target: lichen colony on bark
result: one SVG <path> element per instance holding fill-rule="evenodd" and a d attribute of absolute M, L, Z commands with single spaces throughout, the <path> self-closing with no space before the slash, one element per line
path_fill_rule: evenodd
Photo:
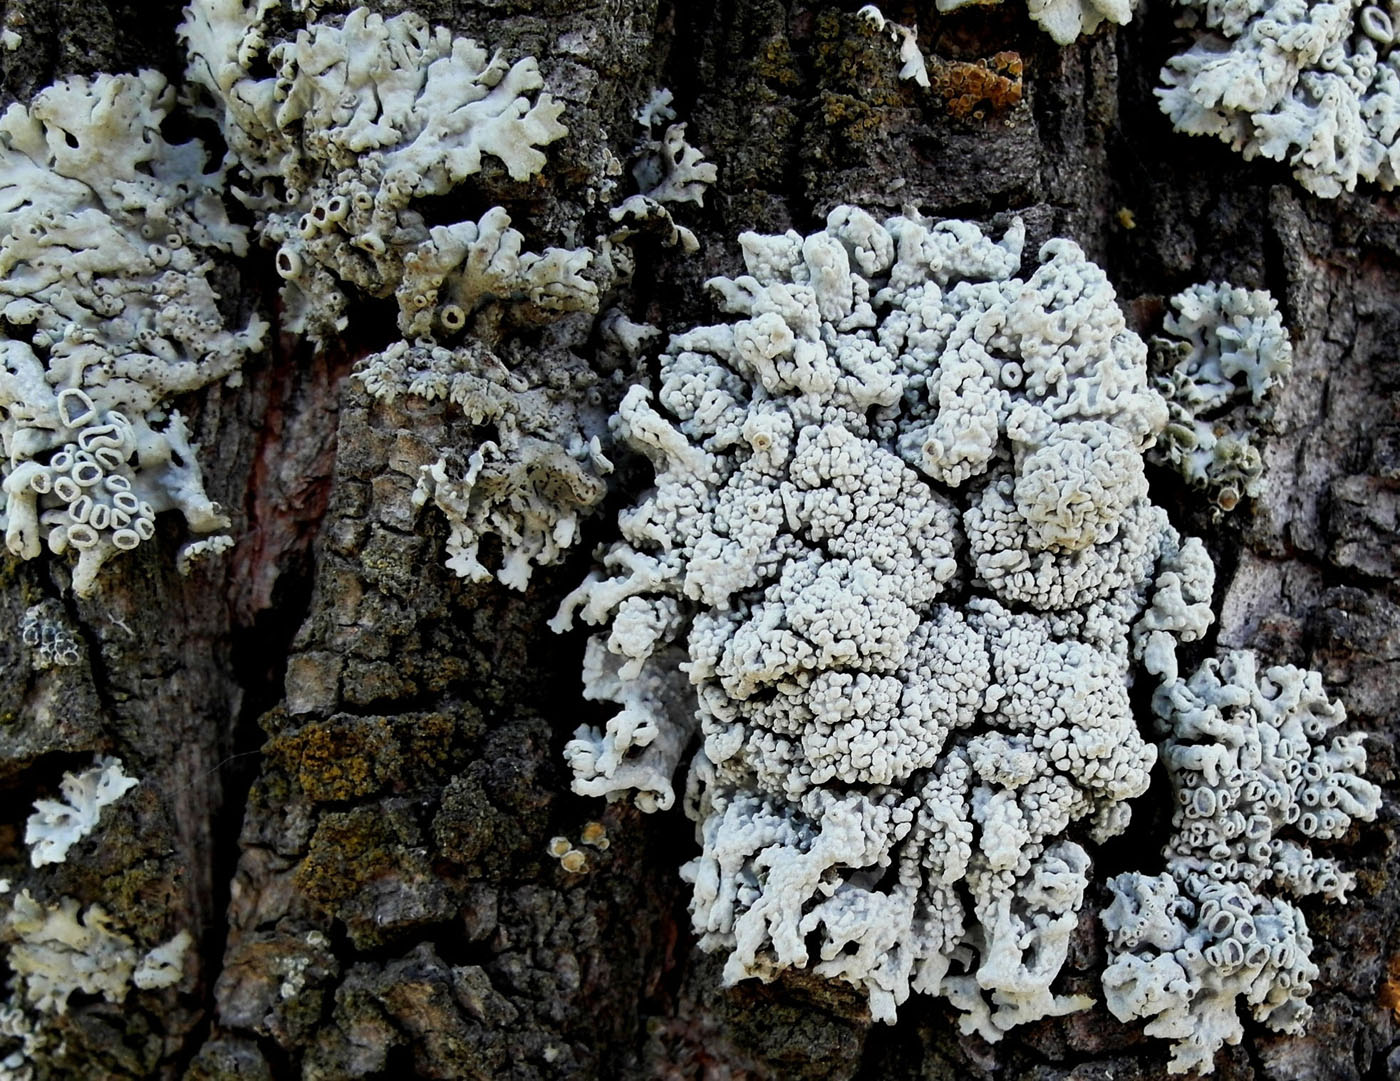
<path fill-rule="evenodd" d="M 23 96 L 0 117 L 0 520 L 10 555 L 0 596 L 0 773 L 12 812 L 0 834 L 0 1079 L 510 1077 L 1153 1077 L 1188 1071 L 1283 1081 L 1326 1068 L 1363 1079 L 1395 1067 L 1383 950 L 1395 927 L 1381 791 L 1393 758 L 1385 727 L 1395 468 L 1385 448 L 1389 274 L 1400 247 L 1374 186 L 1391 186 L 1393 29 L 1382 9 L 1358 3 L 1249 10 L 1183 2 L 1174 16 L 1112 0 L 865 6 L 814 3 L 325 4 L 310 0 L 161 0 L 149 34 L 77 56 L 72 37 L 108 9 L 11 0 L 0 15 L 0 67 Z M 1270 171 L 1216 146 L 1206 170 L 1181 153 L 1151 93 L 1162 59 L 1160 101 L 1177 126 L 1286 163 Z M 866 1040 L 871 1021 L 897 1024 L 893 1041 Z"/>

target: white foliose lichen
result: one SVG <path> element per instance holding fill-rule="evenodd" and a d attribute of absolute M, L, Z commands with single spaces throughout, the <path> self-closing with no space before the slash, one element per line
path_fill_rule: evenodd
<path fill-rule="evenodd" d="M 544 83 L 533 56 L 512 63 L 409 12 L 386 19 L 361 7 L 348 14 L 340 26 L 314 22 L 291 39 L 268 47 L 262 21 L 273 3 L 261 0 L 251 9 L 240 0 L 194 0 L 180 29 L 190 53 L 189 78 L 209 92 L 233 162 L 247 175 L 247 187 L 234 193 L 257 213 L 262 242 L 277 249 L 276 268 L 284 279 L 285 327 L 316 339 L 341 331 L 347 323 L 345 284 L 374 297 L 397 296 L 401 330 L 410 340 L 431 332 L 459 332 L 478 307 L 493 299 L 543 305 L 547 311 L 596 309 L 596 287 L 578 276 L 590 253 L 549 248 L 543 255 L 521 252 L 521 240 L 499 207 L 482 219 L 429 228 L 414 201 L 445 195 L 494 157 L 517 182 L 535 175 L 547 160 L 539 148 L 568 134 L 558 119 L 564 107 L 539 91 Z M 253 73 L 260 61 L 276 73 L 261 78 Z"/>
<path fill-rule="evenodd" d="M 191 51 L 190 77 L 209 92 L 233 159 L 247 177 L 239 198 L 256 211 L 263 242 L 276 247 L 288 328 L 318 338 L 343 329 L 348 318 L 346 289 L 397 300 L 400 340 L 361 361 L 355 374 L 375 398 L 388 404 L 405 395 L 444 401 L 456 411 L 438 461 L 424 467 L 414 502 L 436 506 L 450 521 L 449 568 L 477 582 L 492 577 L 524 590 L 534 567 L 555 561 L 576 537 L 579 517 L 602 501 L 609 464 L 599 440 L 607 431 L 597 375 L 581 357 L 607 288 L 630 272 L 631 259 L 616 243 L 643 228 L 685 239 L 659 200 L 697 198 L 714 173 L 674 128 L 656 142 L 656 189 L 615 214 L 620 228 L 591 247 L 529 251 L 504 207 L 491 207 L 475 220 L 428 226 L 420 209 L 422 200 L 447 194 L 496 158 L 513 181 L 529 180 L 546 164 L 542 148 L 568 133 L 532 56 L 511 63 L 408 12 L 388 19 L 357 8 L 339 25 L 312 23 L 290 40 L 269 45 L 263 24 L 271 0 L 195 0 L 181 29 Z M 499 571 L 478 558 L 480 541 L 491 535 L 502 547 Z M 254 74 L 264 61 L 276 74 Z"/>
<path fill-rule="evenodd" d="M 447 543 L 447 567 L 463 578 L 481 582 L 493 576 L 512 589 L 525 590 L 534 567 L 555 563 L 577 538 L 580 513 L 600 503 L 606 489 L 599 476 L 559 443 L 527 436 L 508 452 L 495 442 L 485 441 L 462 464 L 450 463 L 446 457 L 422 469 L 413 504 L 420 508 L 430 500 L 447 518 L 452 532 Z M 485 534 L 499 537 L 503 553 L 499 569 L 493 573 L 479 559 L 479 546 Z M 607 462 L 595 444 L 596 461 Z"/>
<path fill-rule="evenodd" d="M 112 920 L 99 904 L 81 911 L 78 900 L 65 896 L 55 905 L 40 903 L 25 889 L 15 896 L 0 922 L 0 938 L 9 948 L 4 960 L 10 973 L 8 999 L 0 1003 L 0 1080 L 30 1081 L 63 1045 L 63 1035 L 51 1020 L 67 1012 L 72 994 L 101 995 L 109 1002 L 121 1005 L 132 986 L 145 992 L 174 986 L 183 978 L 185 957 L 195 940 L 185 929 L 154 949 L 143 950 L 128 936 L 112 928 Z M 10 891 L 8 881 L 0 892 Z"/>
<path fill-rule="evenodd" d="M 1131 21 L 1137 0 L 1027 0 L 1027 11 L 1031 18 L 1059 45 L 1069 45 L 1082 34 L 1093 33 L 1104 21 L 1123 26 Z M 926 88 L 930 85 L 922 56 L 917 45 L 917 30 L 887 21 L 875 4 L 869 4 L 859 10 L 858 14 L 868 19 L 880 30 L 887 30 L 900 46 L 900 58 L 904 64 L 900 78 L 911 78 Z M 945 13 L 969 6 L 988 6 L 996 4 L 1001 0 L 937 0 L 937 10 Z"/>
<path fill-rule="evenodd" d="M 635 147 L 632 174 L 639 193 L 627 197 L 609 211 L 611 220 L 618 226 L 609 239 L 615 244 L 644 229 L 656 234 L 664 246 L 679 247 L 686 255 L 698 251 L 699 242 L 691 230 L 677 222 L 667 203 L 694 203 L 702 206 L 705 190 L 718 179 L 716 166 L 703 160 L 702 152 L 686 143 L 686 123 L 669 123 L 676 118 L 671 90 L 654 90 L 635 115 L 642 134 Z"/>
<path fill-rule="evenodd" d="M 704 741 L 692 760 L 685 807 L 697 823 L 701 853 L 684 868 L 702 946 L 726 953 L 728 982 L 799 966 L 865 989 L 875 1016 L 888 1022 L 912 990 L 947 997 L 988 1040 L 1021 1023 L 1086 1006 L 1085 996 L 1053 992 L 1088 883 L 1090 844 L 1124 829 L 1131 799 L 1145 791 L 1156 750 L 1139 736 L 1127 693 L 1144 654 L 1161 669 L 1209 623 L 1211 564 L 1198 542 L 1183 542 L 1148 496 L 1141 457 L 1168 417 L 1148 378 L 1146 345 L 1127 328 L 1105 276 L 1068 240 L 1048 242 L 1033 273 L 1021 278 L 1023 226 L 1014 220 L 998 242 L 968 222 L 929 223 L 911 212 L 880 223 L 859 209 L 838 207 L 818 234 L 740 237 L 747 274 L 708 283 L 735 320 L 674 335 L 661 358 L 657 400 L 640 385 L 627 393 L 615 420 L 618 437 L 652 459 L 656 486 L 619 519 L 623 539 L 563 606 L 553 625 L 607 624 L 587 646 L 586 695 L 625 707 L 601 729 L 583 726 L 566 749 L 578 790 L 665 809 L 693 728 Z"/>
<path fill-rule="evenodd" d="M 231 536 L 223 535 L 190 542 L 182 546 L 177 556 L 177 572 L 183 577 L 188 576 L 195 567 L 231 550 L 235 542 Z"/>
<path fill-rule="evenodd" d="M 34 812 L 27 821 L 25 841 L 30 847 L 31 862 L 34 867 L 63 862 L 71 846 L 96 828 L 103 808 L 115 802 L 140 782 L 123 774 L 121 759 L 105 757 L 80 774 L 64 773 L 59 788 L 65 802 L 43 799 L 35 801 Z"/>
<path fill-rule="evenodd" d="M 80 914 L 78 900 L 63 897 L 55 907 L 36 902 L 26 890 L 17 895 L 4 923 L 4 937 L 11 943 L 7 962 L 12 973 L 13 1007 L 26 1006 L 42 1013 L 65 1013 L 72 993 L 100 994 L 111 1003 L 122 1003 L 132 984 L 145 991 L 174 985 L 183 975 L 183 957 L 194 940 L 185 930 L 166 943 L 144 952 L 127 936 L 112 929 L 110 916 L 96 903 Z"/>
<path fill-rule="evenodd" d="M 654 92 L 637 113 L 637 123 L 643 129 L 632 171 L 640 195 L 658 202 L 691 202 L 702 206 L 705 190 L 718 179 L 716 166 L 704 161 L 702 152 L 686 142 L 686 123 L 672 123 L 676 118 L 671 91 L 663 88 Z"/>
<path fill-rule="evenodd" d="M 58 1042 L 51 1031 L 20 1007 L 9 1003 L 0 1004 L 0 1081 L 34 1081 L 35 1073 L 34 1063 Z"/>
<path fill-rule="evenodd" d="M 1395 54 L 1396 34 L 1392 10 L 1357 0 L 1310 4 L 1294 0 L 1237 4 L 1179 0 L 1182 23 L 1198 32 L 1186 52 L 1173 57 L 1161 73 L 1160 104 L 1180 132 L 1217 136 L 1248 158 L 1261 156 L 1290 164 L 1298 181 L 1313 194 L 1333 198 L 1364 180 L 1389 190 L 1395 186 L 1400 153 L 1400 55 Z"/>
<path fill-rule="evenodd" d="M 1271 418 L 1276 391 L 1292 370 L 1292 348 L 1275 301 L 1266 291 L 1241 289 L 1221 282 L 1192 286 L 1171 299 L 1162 337 L 1152 339 L 1155 383 L 1167 402 L 1170 420 L 1152 451 L 1152 458 L 1170 464 L 1192 485 L 1207 491 L 1220 511 L 1229 512 L 1243 497 L 1260 495 L 1264 462 L 1254 440 Z"/>
<path fill-rule="evenodd" d="M 1353 822 L 1374 820 L 1381 804 L 1381 790 L 1361 776 L 1367 762 L 1360 733 L 1326 737 L 1346 719 L 1343 707 L 1325 696 L 1319 674 L 1285 665 L 1261 669 L 1253 654 L 1236 650 L 1219 659 L 1207 659 L 1188 680 L 1169 672 L 1153 703 L 1164 739 L 1162 755 L 1178 803 L 1165 852 L 1167 871 L 1153 876 L 1130 871 L 1111 880 L 1114 901 L 1101 915 L 1108 934 L 1110 963 L 1103 976 L 1107 1006 L 1120 1019 L 1148 1018 L 1147 1033 L 1174 1041 L 1169 1073 L 1212 1072 L 1216 1050 L 1243 1037 L 1236 1001 L 1242 998 L 1254 1017 L 1276 1031 L 1299 1034 L 1312 1012 L 1306 1000 L 1318 971 L 1310 957 L 1312 945 L 1302 911 L 1275 892 L 1343 900 L 1354 880 L 1330 858 L 1316 856 L 1303 841 L 1341 838 Z"/>
<path fill-rule="evenodd" d="M 449 404 L 455 437 L 436 462 L 423 466 L 413 501 L 416 508 L 431 504 L 446 517 L 450 528 L 447 567 L 476 583 L 494 577 L 512 588 L 525 589 L 535 568 L 556 562 L 577 538 L 580 519 L 601 502 L 612 465 L 602 449 L 607 432 L 607 411 L 602 405 L 602 378 L 575 352 L 576 338 L 589 334 L 589 324 L 564 323 L 553 329 L 545 345 L 510 336 L 492 344 L 472 336 L 451 347 L 424 341 L 411 345 L 403 341 L 365 359 L 355 373 L 374 397 L 387 403 L 408 395 Z M 480 543 L 489 536 L 500 546 L 499 566 L 493 570 L 480 557 Z"/>
<path fill-rule="evenodd" d="M 208 278 L 211 252 L 243 253 L 245 230 L 228 222 L 221 199 L 222 174 L 205 172 L 205 154 L 199 143 L 170 144 L 159 132 L 175 96 L 158 72 L 67 79 L 40 92 L 29 106 L 13 104 L 0 119 L 0 432 L 4 505 L 0 520 L 10 552 L 23 558 L 76 551 L 73 588 L 80 596 L 94 593 L 103 563 L 153 537 L 155 514 L 179 509 L 191 530 L 206 533 L 229 525 L 218 505 L 208 498 L 185 420 L 167 407 L 170 399 L 236 373 L 246 353 L 260 347 L 266 326 L 254 317 L 242 331 L 227 330 Z"/>
<path fill-rule="evenodd" d="M 1027 9 L 1031 18 L 1059 45 L 1069 45 L 1081 35 L 1094 32 L 1105 22 L 1116 25 L 1126 25 L 1131 21 L 1137 4 L 1135 0 L 1027 0 Z M 939 9 L 945 11 L 979 0 L 938 0 Z"/>
<path fill-rule="evenodd" d="M 931 84 L 923 55 L 917 43 L 917 28 L 904 26 L 886 19 L 876 5 L 868 4 L 858 10 L 857 15 L 866 20 L 878 31 L 888 32 L 892 41 L 900 47 L 899 58 L 902 64 L 899 74 L 900 79 L 911 79 L 919 86 L 929 88 Z"/>
<path fill-rule="evenodd" d="M 423 467 L 413 503 L 419 508 L 431 502 L 450 523 L 447 567 L 473 582 L 495 577 L 512 588 L 524 590 L 535 567 L 555 563 L 576 539 L 580 518 L 601 503 L 612 466 L 601 446 L 607 430 L 600 375 L 579 355 L 594 326 L 591 309 L 570 320 L 561 312 L 536 336 L 480 331 L 441 345 L 429 334 L 395 344 L 362 360 L 355 375 L 375 398 L 388 404 L 406 395 L 445 403 L 450 411 L 449 437 L 437 462 Z M 490 535 L 502 549 L 497 570 L 491 570 L 478 556 L 480 542 Z M 535 311 L 549 312 L 552 277 L 541 274 Z M 478 261 L 474 278 L 484 290 L 492 269 Z M 608 259 L 609 275 L 618 260 Z M 501 211 L 496 221 L 509 223 Z"/>

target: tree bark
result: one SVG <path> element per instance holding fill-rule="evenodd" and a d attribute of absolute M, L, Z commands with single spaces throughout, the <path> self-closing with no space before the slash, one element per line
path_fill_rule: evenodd
<path fill-rule="evenodd" d="M 583 634 L 555 638 L 543 626 L 649 474 L 628 468 L 564 565 L 537 570 L 527 593 L 461 581 L 443 567 L 446 522 L 410 505 L 419 467 L 436 459 L 435 434 L 455 421 L 439 402 L 375 403 L 348 374 L 356 358 L 392 339 L 392 312 L 367 304 L 342 340 L 320 351 L 284 335 L 246 366 L 241 387 L 214 387 L 179 405 L 197 424 L 209 493 L 233 511 L 236 550 L 183 579 L 173 571 L 181 523 L 106 568 L 97 598 L 73 599 L 57 558 L 0 561 L 0 609 L 14 628 L 31 605 L 56 597 L 84 646 L 79 666 L 34 671 L 15 633 L 0 640 L 0 767 L 6 806 L 0 873 L 37 896 L 100 903 L 133 940 L 153 944 L 189 928 L 198 945 L 175 989 L 132 993 L 121 1006 L 76 995 L 32 1069 L 34 1078 L 342 1079 L 353 1078 L 1029 1079 L 1052 1081 L 1165 1078 L 1167 1049 L 1103 1008 L 1018 1029 L 997 1046 L 960 1033 L 946 1004 L 914 996 L 893 1028 L 872 1025 L 863 998 L 844 986 L 794 974 L 722 988 L 719 960 L 695 947 L 678 870 L 695 843 L 680 809 L 654 815 L 571 795 L 561 747 L 578 724 L 604 715 L 579 693 Z M 1164 296 L 1210 278 L 1273 291 L 1293 336 L 1296 362 L 1267 445 L 1266 493 L 1218 523 L 1172 479 L 1153 475 L 1154 496 L 1184 533 L 1205 537 L 1218 568 L 1216 641 L 1319 670 L 1368 740 L 1369 776 L 1387 790 L 1381 817 L 1328 850 L 1360 874 L 1349 906 L 1303 902 L 1320 969 L 1307 1036 L 1279 1038 L 1256 1025 L 1216 1058 L 1220 1081 L 1400 1077 L 1400 915 L 1394 775 L 1400 624 L 1400 217 L 1393 197 L 1370 189 L 1328 201 L 1307 195 L 1279 164 L 1244 161 L 1220 144 L 1175 134 L 1151 95 L 1162 62 L 1181 45 L 1170 4 L 1151 0 L 1127 28 L 1108 27 L 1061 50 L 1028 20 L 1020 0 L 940 16 L 931 2 L 886 6 L 888 18 L 917 24 L 926 54 L 966 61 L 1013 49 L 1024 62 L 1024 97 L 1002 112 L 963 117 L 898 75 L 896 51 L 854 18 L 856 4 L 755 0 L 693 4 L 652 0 L 384 0 L 385 14 L 410 8 L 513 59 L 534 54 L 570 128 L 537 183 L 505 204 L 532 242 L 561 244 L 605 230 L 606 205 L 584 199 L 607 155 L 629 161 L 637 106 L 664 85 L 721 179 L 682 219 L 702 241 L 698 256 L 644 247 L 623 309 L 670 332 L 713 318 L 699 283 L 739 268 L 739 232 L 812 231 L 837 204 L 985 220 L 1015 212 L 1029 224 L 1028 252 L 1053 235 L 1074 238 L 1106 271 L 1141 333 L 1160 327 Z M 2 21 L 23 33 L 21 49 L 0 55 L 6 100 L 21 100 L 65 74 L 158 67 L 179 84 L 178 0 L 6 0 Z M 31 871 L 21 838 L 31 804 L 98 752 L 118 754 L 141 782 L 59 866 Z M 1103 963 L 1103 882 L 1157 847 L 1147 830 L 1102 851 L 1067 970 L 1087 987 Z M 228 306 L 277 317 L 270 251 L 256 249 L 218 269 Z M 611 844 L 569 875 L 546 846 L 600 821 Z M 1165 783 L 1154 783 L 1138 815 L 1164 823 Z"/>

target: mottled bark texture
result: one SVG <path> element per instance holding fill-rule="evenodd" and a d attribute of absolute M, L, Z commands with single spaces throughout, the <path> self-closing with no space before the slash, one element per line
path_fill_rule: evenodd
<path fill-rule="evenodd" d="M 435 429 L 461 421 L 413 399 L 374 405 L 347 375 L 356 357 L 390 339 L 391 312 L 359 305 L 344 340 L 321 354 L 287 337 L 249 366 L 241 389 L 215 388 L 179 405 L 196 419 L 211 494 L 233 510 L 237 550 L 182 580 L 173 571 L 179 524 L 106 569 L 99 598 L 73 601 L 58 560 L 1 561 L 0 712 L 1 874 L 42 898 L 100 902 L 133 940 L 150 945 L 188 927 L 199 943 L 177 988 L 131 994 L 121 1007 L 76 995 L 35 1066 L 36 1078 L 343 1079 L 351 1078 L 998 1079 L 1145 1081 L 1165 1076 L 1166 1048 L 1098 1009 L 1022 1029 L 996 1047 L 958 1033 L 944 1004 L 913 998 L 893 1029 L 873 1028 L 861 998 L 844 987 L 798 977 L 721 989 L 718 962 L 694 948 L 677 869 L 694 842 L 680 810 L 652 816 L 571 795 L 560 749 L 579 720 L 599 715 L 578 694 L 582 635 L 556 639 L 542 627 L 610 527 L 599 514 L 568 564 L 536 574 L 528 594 L 464 583 L 442 568 L 446 523 L 409 505 L 418 467 L 434 459 Z M 1169 4 L 1150 0 L 1131 26 L 1058 49 L 1027 20 L 1021 0 L 941 17 L 930 2 L 887 5 L 886 15 L 918 24 L 924 49 L 948 61 L 1020 53 L 1025 97 L 1002 114 L 954 116 L 935 95 L 898 80 L 895 50 L 854 19 L 855 1 L 379 0 L 386 14 L 408 7 L 516 57 L 535 54 L 570 128 L 537 184 L 518 185 L 490 172 L 453 199 L 454 221 L 502 201 L 532 244 L 577 242 L 605 228 L 605 204 L 584 198 L 611 155 L 628 160 L 635 108 L 653 86 L 670 86 L 691 137 L 720 169 L 704 208 L 683 215 L 703 242 L 694 259 L 644 246 L 627 312 L 673 330 L 710 315 L 698 283 L 738 267 L 737 232 L 812 229 L 837 202 L 990 220 L 1013 210 L 1027 219 L 1033 237 L 1072 236 L 1105 268 L 1143 331 L 1160 324 L 1163 296 L 1208 277 L 1274 291 L 1295 337 L 1297 362 L 1268 451 L 1268 493 L 1218 525 L 1170 477 L 1154 476 L 1155 496 L 1187 531 L 1206 536 L 1219 568 L 1220 643 L 1254 646 L 1271 659 L 1317 666 L 1371 739 L 1369 776 L 1387 787 L 1381 820 L 1328 849 L 1361 873 L 1348 907 L 1303 902 L 1321 969 L 1308 1036 L 1278 1039 L 1257 1028 L 1217 1060 L 1221 1081 L 1400 1077 L 1400 907 L 1394 777 L 1400 652 L 1400 217 L 1393 197 L 1368 191 L 1329 202 L 1308 197 L 1279 166 L 1244 162 L 1219 144 L 1174 135 L 1150 92 L 1175 39 Z M 6 98 L 22 99 L 60 75 L 156 66 L 179 79 L 178 0 L 6 0 L 2 19 L 24 42 L 0 58 Z M 142 782 L 59 867 L 30 871 L 21 835 L 30 804 L 97 751 L 119 754 Z M 14 631 L 28 605 L 59 597 L 85 648 L 80 665 L 33 672 Z M 1097 854 L 1097 882 L 1155 852 L 1168 815 L 1161 776 L 1127 837 Z M 275 313 L 268 251 L 219 268 L 229 306 Z M 612 845 L 572 875 L 545 851 L 553 835 L 576 840 L 587 821 L 602 821 Z M 1092 994 L 1103 957 L 1090 899 L 1064 983 Z M 647 474 L 626 468 L 608 506 L 625 505 Z"/>

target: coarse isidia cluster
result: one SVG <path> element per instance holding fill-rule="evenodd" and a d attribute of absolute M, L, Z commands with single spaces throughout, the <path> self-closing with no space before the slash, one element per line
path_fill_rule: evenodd
<path fill-rule="evenodd" d="M 673 335 L 661 356 L 657 388 L 633 387 L 613 421 L 618 437 L 652 460 L 655 485 L 617 519 L 620 538 L 564 604 L 553 625 L 594 624 L 584 663 L 586 696 L 620 706 L 603 728 L 581 727 L 566 750 L 576 790 L 662 810 L 675 802 L 678 766 L 687 758 L 683 806 L 696 825 L 699 853 L 682 868 L 701 946 L 724 954 L 726 982 L 799 968 L 862 988 L 875 1018 L 890 1022 L 912 991 L 947 999 L 965 1028 L 995 1041 L 1015 1025 L 1088 1007 L 1094 988 L 1054 991 L 1091 881 L 1093 847 L 1123 831 L 1160 755 L 1182 803 L 1171 844 L 1147 872 L 1114 880 L 1105 998 L 1118 1016 L 1155 1018 L 1147 1031 L 1177 1041 L 1172 1069 L 1209 1068 L 1216 1047 L 1239 1039 L 1237 997 L 1274 1028 L 1295 1032 L 1307 1020 L 1311 949 L 1302 915 L 1281 893 L 1342 895 L 1346 874 L 1305 847 L 1306 837 L 1332 838 L 1379 809 L 1358 737 L 1323 738 L 1344 716 L 1311 672 L 1258 666 L 1250 653 L 1208 659 L 1194 675 L 1178 671 L 1177 644 L 1201 639 L 1210 624 L 1214 567 L 1199 539 L 1183 538 L 1149 497 L 1143 461 L 1169 420 L 1168 404 L 1150 384 L 1147 345 L 1127 327 L 1107 278 L 1070 240 L 1050 240 L 1023 274 L 1023 223 L 1014 219 L 996 235 L 964 221 L 927 222 L 912 212 L 884 220 L 843 205 L 814 234 L 741 235 L 746 274 L 708 282 L 730 320 Z M 1194 371 L 1250 371 L 1250 350 L 1279 349 L 1273 303 L 1220 289 L 1193 309 Z M 1128 691 L 1151 686 L 1157 743 L 1143 739 Z"/>

